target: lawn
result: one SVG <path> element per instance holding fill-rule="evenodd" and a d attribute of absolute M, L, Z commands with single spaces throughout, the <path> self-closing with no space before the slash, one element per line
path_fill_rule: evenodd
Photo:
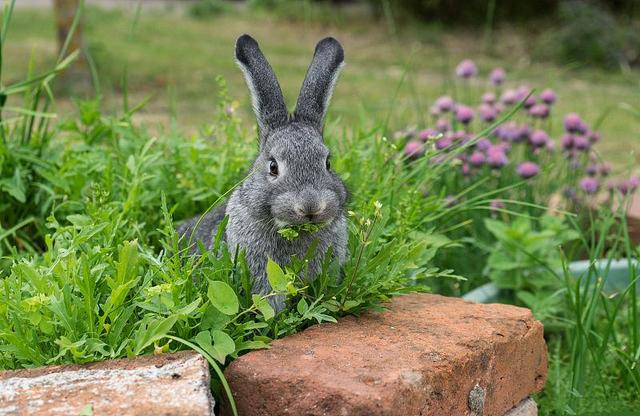
<path fill-rule="evenodd" d="M 557 107 L 560 112 L 576 111 L 592 124 L 601 121 L 600 129 L 604 138 L 597 148 L 606 158 L 622 168 L 639 161 L 640 139 L 636 126 L 640 92 L 640 78 L 636 71 L 624 74 L 584 68 L 576 69 L 564 68 L 536 60 L 532 44 L 535 37 L 534 24 L 523 28 L 505 27 L 494 33 L 491 54 L 484 53 L 482 30 L 409 25 L 394 35 L 384 21 L 374 20 L 361 10 L 347 10 L 337 14 L 329 23 L 312 20 L 279 18 L 263 12 L 233 11 L 203 21 L 175 11 L 143 10 L 137 21 L 133 11 L 103 10 L 89 8 L 85 21 L 85 39 L 97 67 L 108 108 L 113 111 L 121 107 L 121 80 L 126 65 L 132 102 L 139 102 L 150 96 L 152 100 L 138 116 L 150 125 L 169 124 L 170 114 L 175 114 L 182 129 L 194 131 L 210 119 L 217 97 L 215 77 L 221 75 L 228 81 L 230 95 L 239 101 L 245 122 L 252 123 L 242 76 L 233 59 L 233 45 L 237 35 L 248 32 L 258 39 L 278 75 L 289 106 L 293 105 L 316 40 L 328 34 L 337 37 L 345 47 L 347 64 L 334 96 L 330 117 L 343 119 L 340 127 L 348 127 L 365 119 L 385 123 L 392 130 L 410 125 L 425 126 L 431 121 L 426 109 L 441 94 L 457 95 L 452 80 L 454 67 L 464 58 L 472 58 L 485 76 L 495 66 L 505 67 L 508 75 L 507 87 L 525 83 L 534 89 L 552 88 L 560 95 Z M 56 48 L 52 15 L 46 10 L 17 9 L 12 24 L 11 41 L 6 48 L 5 79 L 18 79 L 25 72 L 31 55 L 35 57 L 36 67 L 44 67 L 55 58 Z M 629 105 L 636 107 L 636 116 L 623 108 Z M 477 88 L 485 88 L 484 77 L 476 81 Z M 62 102 L 62 109 L 69 112 L 70 104 Z"/>

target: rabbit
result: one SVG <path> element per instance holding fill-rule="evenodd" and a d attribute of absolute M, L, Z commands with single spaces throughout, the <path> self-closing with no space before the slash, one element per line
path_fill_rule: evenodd
<path fill-rule="evenodd" d="M 244 250 L 247 263 L 251 273 L 254 293 L 264 295 L 272 292 L 266 273 L 267 259 L 271 259 L 283 267 L 290 263 L 292 256 L 302 257 L 317 239 L 316 255 L 309 261 L 308 278 L 313 279 L 320 271 L 326 254 L 330 247 L 334 257 L 342 266 L 347 258 L 347 222 L 345 208 L 348 196 L 346 186 L 330 166 L 330 152 L 323 140 L 324 120 L 337 79 L 344 63 L 344 50 L 336 39 L 329 37 L 322 40 L 316 45 L 314 56 L 306 74 L 293 115 L 288 112 L 278 80 L 255 40 L 246 33 L 237 39 L 235 50 L 236 60 L 242 71 L 251 94 L 252 106 L 258 123 L 259 152 L 247 177 L 232 193 L 226 203 L 202 217 L 193 218 L 179 227 L 178 232 L 186 242 L 199 240 L 210 250 L 218 225 L 227 214 L 229 218 L 223 239 L 231 251 Z M 297 239 L 289 241 L 277 232 L 280 228 L 312 222 L 321 226 L 318 231 L 311 233 L 302 231 Z M 267 298 L 277 313 L 284 308 L 284 297 L 280 295 Z M 198 248 L 193 243 L 189 249 L 193 254 Z"/>

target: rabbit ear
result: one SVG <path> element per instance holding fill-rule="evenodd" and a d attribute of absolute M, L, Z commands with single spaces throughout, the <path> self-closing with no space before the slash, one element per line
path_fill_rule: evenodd
<path fill-rule="evenodd" d="M 324 118 L 340 71 L 344 63 L 344 52 L 342 47 L 338 41 L 331 36 L 322 40 L 317 44 L 312 62 L 309 67 L 299 95 L 294 115 L 295 120 L 303 121 L 308 123 L 315 127 L 318 131 L 322 132 Z"/>
<path fill-rule="evenodd" d="M 235 51 L 237 62 L 244 74 L 246 82 L 251 94 L 252 104 L 258 123 L 261 141 L 266 137 L 268 131 L 284 124 L 288 121 L 288 113 L 279 83 L 271 67 L 261 51 L 256 41 L 250 35 L 244 34 L 237 39 Z"/>

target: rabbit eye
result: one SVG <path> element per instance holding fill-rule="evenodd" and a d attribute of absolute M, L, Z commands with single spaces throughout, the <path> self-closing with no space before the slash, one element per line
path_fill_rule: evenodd
<path fill-rule="evenodd" d="M 330 170 L 331 166 L 330 159 L 331 158 L 327 157 L 326 162 L 326 169 L 329 170 Z"/>
<path fill-rule="evenodd" d="M 279 172 L 278 169 L 278 165 L 275 159 L 271 158 L 269 164 L 269 169 L 270 175 L 275 176 L 277 176 Z"/>

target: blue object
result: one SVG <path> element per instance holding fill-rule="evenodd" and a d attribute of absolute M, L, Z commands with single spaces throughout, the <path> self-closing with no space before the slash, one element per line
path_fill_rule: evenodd
<path fill-rule="evenodd" d="M 606 278 L 603 285 L 603 289 L 605 293 L 621 292 L 627 288 L 630 282 L 629 275 L 629 269 L 630 263 L 628 259 L 611 260 L 601 259 L 596 262 L 595 266 L 598 271 L 597 275 L 591 277 L 592 282 L 598 278 Z M 490 303 L 498 301 L 502 291 L 493 283 L 488 283 L 469 292 L 463 296 L 463 299 L 478 303 Z M 585 283 L 588 276 L 588 271 L 592 262 L 588 260 L 576 261 L 569 264 L 569 271 L 574 278 L 578 279 L 582 277 Z M 640 262 L 632 259 L 631 263 L 635 270 L 635 279 L 640 275 Z M 636 286 L 636 292 L 640 295 L 640 279 Z M 564 271 L 560 270 L 558 274 L 562 275 Z M 604 276 L 607 271 L 608 266 L 608 273 Z"/>

